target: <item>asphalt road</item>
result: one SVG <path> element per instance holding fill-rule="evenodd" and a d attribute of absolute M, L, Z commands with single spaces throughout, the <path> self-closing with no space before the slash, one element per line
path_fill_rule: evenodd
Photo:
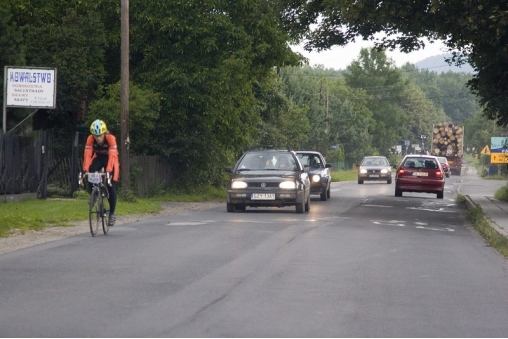
<path fill-rule="evenodd" d="M 436 199 L 435 195 L 404 193 L 403 197 L 394 197 L 394 185 L 383 183 L 337 183 L 333 185 L 331 200 L 322 203 L 317 196 L 312 199 L 310 214 L 296 214 L 293 208 L 248 209 L 244 212 L 226 213 L 226 207 L 176 216 L 147 220 L 112 228 L 109 235 L 92 238 L 89 233 L 0 255 L 0 337 L 506 337 L 508 333 L 508 262 L 486 244 L 465 221 L 465 208 L 455 203 L 457 176 L 447 180 L 444 200 Z"/>

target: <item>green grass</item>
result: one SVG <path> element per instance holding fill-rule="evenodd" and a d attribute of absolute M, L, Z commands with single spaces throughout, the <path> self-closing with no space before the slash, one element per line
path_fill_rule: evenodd
<path fill-rule="evenodd" d="M 75 199 L 49 199 L 45 200 L 37 199 L 29 199 L 14 203 L 0 203 L 0 237 L 6 237 L 10 235 L 14 232 L 23 234 L 29 230 L 40 230 L 46 227 L 57 226 L 70 226 L 72 222 L 84 220 L 88 219 L 88 199 L 77 198 Z M 147 199 L 138 199 L 137 203 L 132 203 L 120 201 L 117 204 L 116 214 L 120 215 L 154 213 L 161 210 L 160 204 L 154 201 Z"/>
<path fill-rule="evenodd" d="M 331 175 L 332 177 L 332 182 L 353 181 L 357 180 L 358 176 L 357 171 L 355 170 L 343 170 L 339 171 L 332 171 Z"/>
<path fill-rule="evenodd" d="M 29 199 L 14 203 L 0 203 L 0 237 L 7 237 L 15 233 L 23 234 L 29 230 L 40 230 L 46 227 L 61 227 L 70 226 L 74 222 L 88 219 L 88 193 L 83 190 L 75 192 L 74 198 L 48 199 Z M 143 199 L 139 198 L 132 199 L 131 195 L 119 193 L 119 198 L 115 213 L 119 216 L 125 215 L 155 213 L 162 209 L 161 202 L 193 202 L 217 200 L 226 200 L 225 189 L 206 187 L 192 190 L 180 190 L 172 189 L 157 196 Z"/>

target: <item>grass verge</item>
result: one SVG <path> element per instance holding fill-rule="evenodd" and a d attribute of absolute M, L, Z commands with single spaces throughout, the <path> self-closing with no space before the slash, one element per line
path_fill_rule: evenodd
<path fill-rule="evenodd" d="M 355 170 L 344 170 L 340 171 L 332 171 L 331 175 L 332 177 L 332 182 L 352 181 L 357 180 L 358 176 L 357 171 Z"/>
<path fill-rule="evenodd" d="M 71 222 L 87 220 L 88 216 L 88 200 L 80 198 L 72 199 L 49 199 L 45 200 L 37 199 L 29 199 L 13 203 L 0 203 L 0 237 L 7 237 L 14 233 L 19 233 L 23 234 L 30 230 L 40 230 L 46 227 L 58 226 L 60 227 L 71 226 Z M 120 215 L 153 213 L 161 210 L 161 206 L 159 202 L 149 199 L 139 199 L 134 203 L 119 201 L 117 204 L 116 214 Z"/>
<path fill-rule="evenodd" d="M 474 205 L 468 205 L 468 209 L 467 218 L 471 223 L 475 229 L 479 232 L 486 242 L 500 253 L 506 258 L 508 258 L 508 238 L 498 233 L 484 214 L 480 206 Z M 459 201 L 465 201 L 466 199 L 462 196 L 463 200 L 459 194 Z"/>

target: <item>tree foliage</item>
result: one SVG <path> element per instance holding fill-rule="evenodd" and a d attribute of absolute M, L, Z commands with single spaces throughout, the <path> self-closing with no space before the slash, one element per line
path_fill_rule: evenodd
<path fill-rule="evenodd" d="M 385 53 L 377 51 L 374 49 L 362 49 L 358 60 L 353 62 L 347 69 L 345 75 L 346 82 L 350 87 L 364 90 L 367 95 L 367 106 L 373 114 L 373 118 L 376 123 L 371 123 L 368 127 L 369 134 L 373 136 L 373 146 L 382 155 L 388 155 L 390 150 L 406 132 L 406 127 L 410 117 L 404 113 L 402 108 L 405 104 L 407 98 L 405 93 L 408 82 L 402 78 L 402 73 L 387 58 Z"/>
<path fill-rule="evenodd" d="M 0 0 L 0 58 L 0 78 L 3 83 L 4 76 L 4 66 L 25 66 L 25 47 L 23 43 L 23 30 L 14 19 L 11 6 L 4 0 Z M 0 98 L 0 105 L 3 105 L 3 94 Z"/>
<path fill-rule="evenodd" d="M 133 154 L 142 155 L 151 155 L 150 150 L 153 149 L 153 141 L 152 132 L 155 128 L 160 115 L 160 101 L 158 93 L 154 93 L 149 90 L 144 90 L 131 82 L 129 88 L 129 113 L 130 127 L 130 148 Z M 105 94 L 99 99 L 94 101 L 90 104 L 89 111 L 86 117 L 85 126 L 89 126 L 94 120 L 99 119 L 104 120 L 107 125 L 109 131 L 119 137 L 121 132 L 120 119 L 120 83 L 113 84 L 99 88 Z"/>
<path fill-rule="evenodd" d="M 442 39 L 455 55 L 450 61 L 460 64 L 466 60 L 472 65 L 476 72 L 468 84 L 473 93 L 479 96 L 480 103 L 485 110 L 486 116 L 504 126 L 508 124 L 508 83 L 506 79 L 508 75 L 508 3 L 491 0 L 479 1 L 389 0 L 374 0 L 370 1 L 342 0 L 325 1 L 317 0 L 294 0 L 286 2 L 285 19 L 286 26 L 293 36 L 306 37 L 307 41 L 306 48 L 320 50 L 327 49 L 335 45 L 345 45 L 358 39 L 373 40 L 379 48 L 398 49 L 406 53 L 426 47 L 422 37 L 427 37 L 431 40 Z"/>

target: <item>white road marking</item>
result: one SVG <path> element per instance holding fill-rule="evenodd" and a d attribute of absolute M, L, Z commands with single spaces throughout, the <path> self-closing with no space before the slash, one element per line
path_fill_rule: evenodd
<path fill-rule="evenodd" d="M 406 209 L 415 210 L 427 211 L 436 212 L 454 213 L 458 213 L 457 211 L 449 210 L 444 209 L 446 208 L 431 209 L 431 208 L 413 207 L 406 207 Z"/>
<path fill-rule="evenodd" d="M 371 220 L 372 223 L 378 225 L 391 226 L 404 227 L 408 226 L 406 221 L 396 220 Z M 452 232 L 456 231 L 452 228 L 447 227 L 442 229 L 427 227 L 421 225 L 429 225 L 426 223 L 418 222 L 414 222 L 416 226 L 413 228 L 420 229 L 436 231 L 445 231 Z"/>
<path fill-rule="evenodd" d="M 377 205 L 369 204 L 365 204 L 361 206 L 373 207 L 377 207 L 390 208 L 394 206 L 382 205 Z"/>
<path fill-rule="evenodd" d="M 203 222 L 196 221 L 194 222 L 171 222 L 167 223 L 167 225 L 174 226 L 185 226 L 202 225 L 208 224 L 211 222 L 207 221 Z"/>
<path fill-rule="evenodd" d="M 387 221 L 383 221 L 371 220 L 371 222 L 378 225 L 382 225 L 395 226 L 404 227 L 406 226 L 404 222 L 404 221 L 393 220 Z"/>
<path fill-rule="evenodd" d="M 437 231 L 446 231 L 453 232 L 456 230 L 448 228 L 442 229 L 430 228 L 428 227 L 418 226 L 415 228 L 419 229 L 423 229 Z"/>

